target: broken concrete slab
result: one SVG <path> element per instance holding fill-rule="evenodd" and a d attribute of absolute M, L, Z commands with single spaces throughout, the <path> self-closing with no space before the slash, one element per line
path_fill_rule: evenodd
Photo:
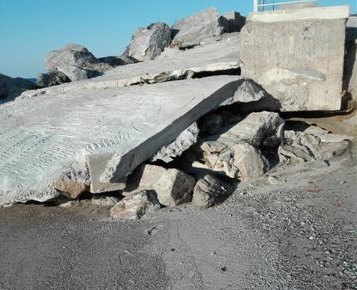
<path fill-rule="evenodd" d="M 167 207 L 174 207 L 183 203 L 191 201 L 192 197 L 192 191 L 195 185 L 195 179 L 182 171 L 175 169 L 168 169 L 162 174 L 154 185 L 154 189 L 157 195 L 157 197 L 160 203 L 161 204 Z"/>
<path fill-rule="evenodd" d="M 196 78 L 213 74 L 223 74 L 235 75 L 239 74 L 239 43 L 239 33 L 223 34 L 222 40 L 213 42 L 203 46 L 196 47 L 193 49 L 182 51 L 176 48 L 168 48 L 159 56 L 155 59 L 151 61 L 120 66 L 105 72 L 103 76 L 98 77 L 88 80 L 79 81 L 54 87 L 45 88 L 38 91 L 29 91 L 24 93 L 21 97 L 26 98 L 35 96 L 41 94 L 54 94 L 73 93 L 85 89 L 106 89 L 150 83 L 150 84 L 175 80 L 180 80 L 188 78 Z"/>
<path fill-rule="evenodd" d="M 309 8 L 294 10 L 282 10 L 252 14 L 248 16 L 247 21 L 241 32 L 241 44 L 240 49 L 243 75 L 254 80 L 263 86 L 266 91 L 280 101 L 281 111 L 339 110 L 341 106 L 341 101 L 345 32 L 345 21 L 348 16 L 348 7 L 339 7 Z"/>
<path fill-rule="evenodd" d="M 124 198 L 111 208 L 109 212 L 110 217 L 117 219 L 127 219 L 134 220 L 139 219 L 146 214 L 147 211 L 158 209 L 161 207 L 154 193 L 155 192 L 145 190 L 144 191 L 138 192 L 132 195 L 128 196 Z"/>
<path fill-rule="evenodd" d="M 123 188 L 122 180 L 140 164 L 152 156 L 162 147 L 174 141 L 178 135 L 201 116 L 216 108 L 227 99 L 231 98 L 243 80 L 233 76 L 220 76 L 188 80 L 144 86 L 135 86 L 111 89 L 84 89 L 70 93 L 49 93 L 16 100 L 0 106 L 0 206 L 30 200 L 44 201 L 59 195 L 53 186 L 53 182 L 74 168 L 79 172 L 88 172 L 91 193 L 95 193 Z"/>

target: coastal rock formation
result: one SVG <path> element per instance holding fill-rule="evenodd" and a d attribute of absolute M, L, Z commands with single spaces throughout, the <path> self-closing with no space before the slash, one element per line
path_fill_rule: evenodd
<path fill-rule="evenodd" d="M 137 60 L 142 61 L 151 60 L 161 54 L 165 47 L 169 46 L 171 39 L 171 30 L 169 26 L 164 23 L 158 22 L 150 25 L 146 28 L 139 28 L 134 34 L 131 41 L 126 50 L 124 54 Z"/>
<path fill-rule="evenodd" d="M 27 90 L 31 90 L 36 88 L 36 86 L 32 81 L 21 78 L 12 78 L 3 74 L 0 74 L 0 99 L 6 99 L 4 98 L 13 99 L 18 96 L 22 93 Z"/>

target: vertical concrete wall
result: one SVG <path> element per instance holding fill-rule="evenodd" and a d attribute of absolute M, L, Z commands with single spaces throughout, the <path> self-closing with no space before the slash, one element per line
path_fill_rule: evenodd
<path fill-rule="evenodd" d="M 341 101 L 344 55 L 345 31 L 345 21 L 349 14 L 348 6 L 339 6 L 324 8 L 307 8 L 296 10 L 282 10 L 269 12 L 255 13 L 248 16 L 247 21 L 241 33 L 241 58 L 242 74 L 262 85 L 272 96 L 280 101 L 282 111 L 334 110 L 339 110 L 341 106 Z"/>

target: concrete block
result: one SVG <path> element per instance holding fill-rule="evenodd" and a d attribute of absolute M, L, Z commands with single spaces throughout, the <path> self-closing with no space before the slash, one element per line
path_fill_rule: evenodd
<path fill-rule="evenodd" d="M 282 10 L 270 12 L 256 13 L 249 15 L 247 24 L 243 28 L 241 34 L 241 45 L 240 49 L 242 72 L 244 76 L 252 79 L 261 85 L 270 94 L 280 102 L 282 111 L 340 110 L 341 103 L 345 34 L 345 20 L 348 16 L 348 7 L 313 8 L 309 8 L 297 10 Z"/>

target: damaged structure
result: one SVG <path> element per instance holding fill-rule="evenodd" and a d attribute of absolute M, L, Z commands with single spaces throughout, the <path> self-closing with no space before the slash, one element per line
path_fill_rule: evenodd
<path fill-rule="evenodd" d="M 142 61 L 101 70 L 102 76 L 45 88 L 27 91 L 14 101 L 0 105 L 0 207 L 30 200 L 46 201 L 62 194 L 74 200 L 84 192 L 95 194 L 116 191 L 125 197 L 110 210 L 112 218 L 138 219 L 149 210 L 162 206 L 171 207 L 193 200 L 194 205 L 205 208 L 217 204 L 233 191 L 222 177 L 238 181 L 252 180 L 264 174 L 279 162 L 301 162 L 327 158 L 343 153 L 348 147 L 351 137 L 338 136 L 316 127 L 310 127 L 307 131 L 285 130 L 285 121 L 278 112 L 339 110 L 341 106 L 345 27 L 345 20 L 348 16 L 348 7 L 328 8 L 307 8 L 296 10 L 250 14 L 243 29 L 244 19 L 237 13 L 229 13 L 220 18 L 214 8 L 177 22 L 171 30 L 164 24 L 149 26 L 136 32 L 127 50 L 127 57 L 135 57 Z M 162 165 L 174 163 L 184 154 L 191 155 L 192 159 L 184 157 L 189 169 Z M 56 53 L 56 63 L 64 64 Z M 168 47 L 169 31 L 173 44 Z M 155 51 L 156 40 L 162 44 Z M 142 50 L 141 43 L 146 43 L 147 49 Z M 99 65 L 95 59 L 90 64 Z M 159 35 L 162 31 L 165 42 Z M 79 73 L 86 73 L 86 67 Z M 202 16 L 207 18 L 200 23 Z"/>

